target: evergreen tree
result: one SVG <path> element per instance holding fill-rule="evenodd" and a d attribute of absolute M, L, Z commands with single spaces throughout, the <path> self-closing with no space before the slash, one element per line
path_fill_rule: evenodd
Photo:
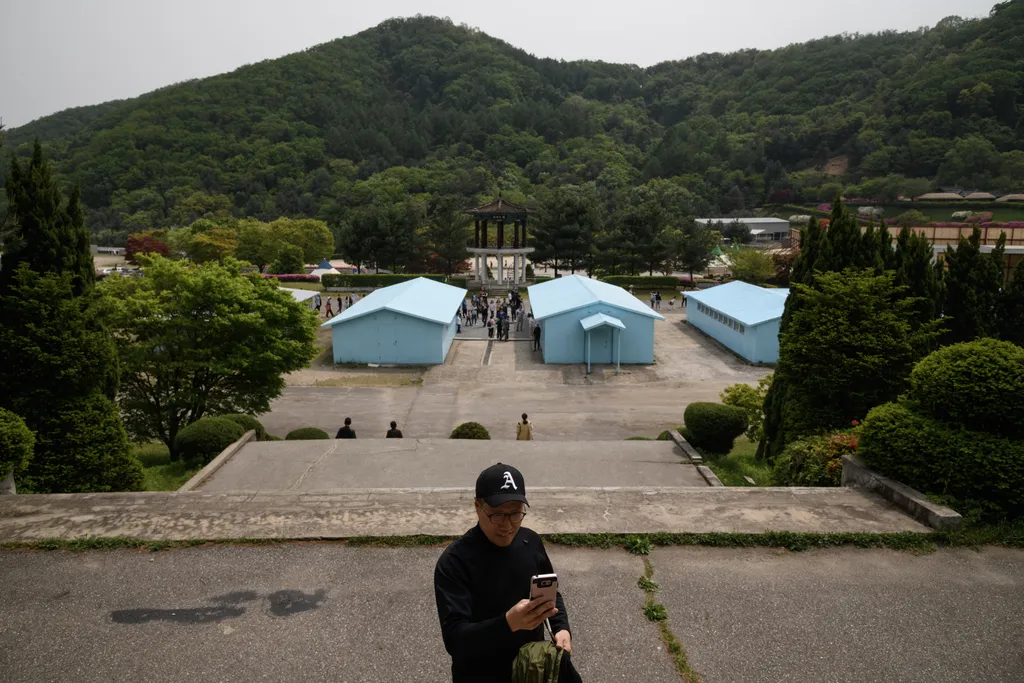
<path fill-rule="evenodd" d="M 470 217 L 463 211 L 463 202 L 457 197 L 442 197 L 437 203 L 431 215 L 430 222 L 425 232 L 427 243 L 437 257 L 444 265 L 446 275 L 452 275 L 468 257 L 467 245 L 469 240 Z"/>
<path fill-rule="evenodd" d="M 535 248 L 533 260 L 552 264 L 556 274 L 560 268 L 574 273 L 579 269 L 584 269 L 591 261 L 591 248 L 602 224 L 601 207 L 593 182 L 582 186 L 572 185 L 556 188 L 542 205 L 533 232 L 532 243 Z"/>
<path fill-rule="evenodd" d="M 989 255 L 981 251 L 981 230 L 976 226 L 969 238 L 961 237 L 956 248 L 946 250 L 945 298 L 943 315 L 947 322 L 947 332 L 942 341 L 945 345 L 970 341 L 978 338 L 994 336 L 997 332 L 996 317 L 1003 280 L 1003 254 L 1005 246 L 1005 233 L 1001 234 L 999 243 Z"/>
<path fill-rule="evenodd" d="M 906 296 L 917 299 L 914 309 L 916 322 L 923 323 L 938 318 L 941 308 L 942 288 L 942 271 L 933 265 L 934 254 L 931 243 L 923 235 L 905 225 L 901 230 L 896 242 L 893 267 L 895 274 L 895 285 L 905 290 Z"/>
<path fill-rule="evenodd" d="M 21 263 L 26 263 L 31 270 L 40 273 L 70 273 L 74 295 L 81 294 L 95 282 L 95 272 L 89 246 L 89 235 L 84 226 L 84 214 L 81 207 L 79 188 L 75 188 L 65 205 L 61 192 L 52 176 L 49 162 L 43 158 L 40 144 L 36 140 L 31 161 L 25 166 L 12 156 L 10 173 L 6 181 L 6 193 L 16 238 L 14 246 L 8 250 L 0 264 L 0 293 L 9 288 Z"/>
<path fill-rule="evenodd" d="M 302 248 L 296 245 L 290 244 L 285 244 L 279 248 L 277 257 L 268 270 L 272 274 L 300 274 L 304 272 L 304 261 Z"/>
<path fill-rule="evenodd" d="M 1000 338 L 1024 347 L 1024 258 L 1014 268 L 1012 281 L 1005 287 L 1000 300 L 999 331 Z"/>

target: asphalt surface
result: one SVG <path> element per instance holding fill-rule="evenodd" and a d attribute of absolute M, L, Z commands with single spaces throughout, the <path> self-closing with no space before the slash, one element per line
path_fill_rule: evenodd
<path fill-rule="evenodd" d="M 670 441 L 563 442 L 541 441 L 490 441 L 434 439 L 377 439 L 249 442 L 199 487 L 203 491 L 254 491 L 258 490 L 319 491 L 333 489 L 473 486 L 480 471 L 497 462 L 512 464 L 523 472 L 529 487 L 674 486 L 707 486 L 695 467 L 683 461 L 683 453 Z"/>
<path fill-rule="evenodd" d="M 291 544 L 255 547 L 208 547 L 157 553 L 124 552 L 1 552 L 0 680 L 21 683 L 53 682 L 342 681 L 357 683 L 450 680 L 432 596 L 432 569 L 441 549 L 361 549 L 329 544 Z M 656 549 L 651 558 L 660 588 L 655 598 L 667 606 L 670 624 L 704 683 L 791 681 L 966 681 L 1019 683 L 1024 666 L 1024 552 L 997 549 L 941 551 L 929 556 L 856 549 L 791 553 L 782 550 Z M 653 624 L 640 613 L 645 598 L 635 584 L 644 567 L 641 559 L 621 552 L 548 547 L 563 588 L 574 633 L 574 659 L 585 681 L 659 682 L 680 680 Z"/>
<path fill-rule="evenodd" d="M 994 548 L 982 550 L 954 549 L 920 557 L 893 551 L 834 550 L 797 553 L 748 550 L 662 548 L 652 552 L 659 599 L 667 608 L 671 628 L 686 648 L 692 664 L 706 683 L 844 682 L 889 681 L 904 683 L 961 682 L 1020 683 L 1024 678 L 1024 552 Z"/>

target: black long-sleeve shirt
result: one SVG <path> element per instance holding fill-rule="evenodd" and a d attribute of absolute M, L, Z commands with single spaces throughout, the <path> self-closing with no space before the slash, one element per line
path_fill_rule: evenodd
<path fill-rule="evenodd" d="M 478 525 L 450 545 L 439 558 L 434 573 L 435 595 L 445 648 L 451 656 L 453 683 L 508 683 L 511 677 L 511 666 L 522 644 L 545 639 L 543 625 L 532 631 L 511 631 L 505 613 L 522 599 L 529 598 L 531 576 L 554 572 L 539 535 L 530 529 L 521 527 L 512 543 L 503 549 L 490 542 Z M 561 592 L 555 597 L 558 613 L 549 620 L 553 634 L 570 628 Z"/>

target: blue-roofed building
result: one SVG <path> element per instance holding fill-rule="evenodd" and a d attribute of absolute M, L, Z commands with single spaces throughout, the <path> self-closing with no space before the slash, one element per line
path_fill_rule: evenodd
<path fill-rule="evenodd" d="M 324 324 L 332 329 L 333 354 L 335 363 L 369 363 L 411 365 L 440 364 L 444 362 L 456 333 L 456 315 L 466 294 L 465 290 L 425 278 L 418 278 L 376 290 Z"/>
<path fill-rule="evenodd" d="M 541 329 L 541 350 L 545 363 L 587 363 L 589 372 L 591 363 L 632 364 L 648 364 L 654 362 L 654 321 L 665 319 L 620 287 L 577 275 L 570 275 L 528 287 L 531 312 Z"/>
<path fill-rule="evenodd" d="M 777 363 L 779 352 L 779 327 L 789 289 L 770 289 L 735 281 L 703 290 L 682 292 L 687 299 L 686 312 L 688 322 L 724 345 L 743 358 L 754 363 Z"/>

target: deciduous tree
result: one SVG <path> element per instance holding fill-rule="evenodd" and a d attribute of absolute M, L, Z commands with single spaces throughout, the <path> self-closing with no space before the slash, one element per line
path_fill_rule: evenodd
<path fill-rule="evenodd" d="M 241 275 L 241 263 L 231 260 L 194 266 L 157 257 L 144 266 L 145 278 L 109 278 L 98 287 L 102 295 L 102 318 L 114 336 L 123 367 L 119 401 L 127 428 L 138 439 L 159 438 L 176 458 L 174 442 L 179 429 L 206 415 L 241 413 L 256 415 L 267 411 L 284 386 L 283 374 L 304 367 L 315 355 L 316 315 L 259 275 Z"/>

